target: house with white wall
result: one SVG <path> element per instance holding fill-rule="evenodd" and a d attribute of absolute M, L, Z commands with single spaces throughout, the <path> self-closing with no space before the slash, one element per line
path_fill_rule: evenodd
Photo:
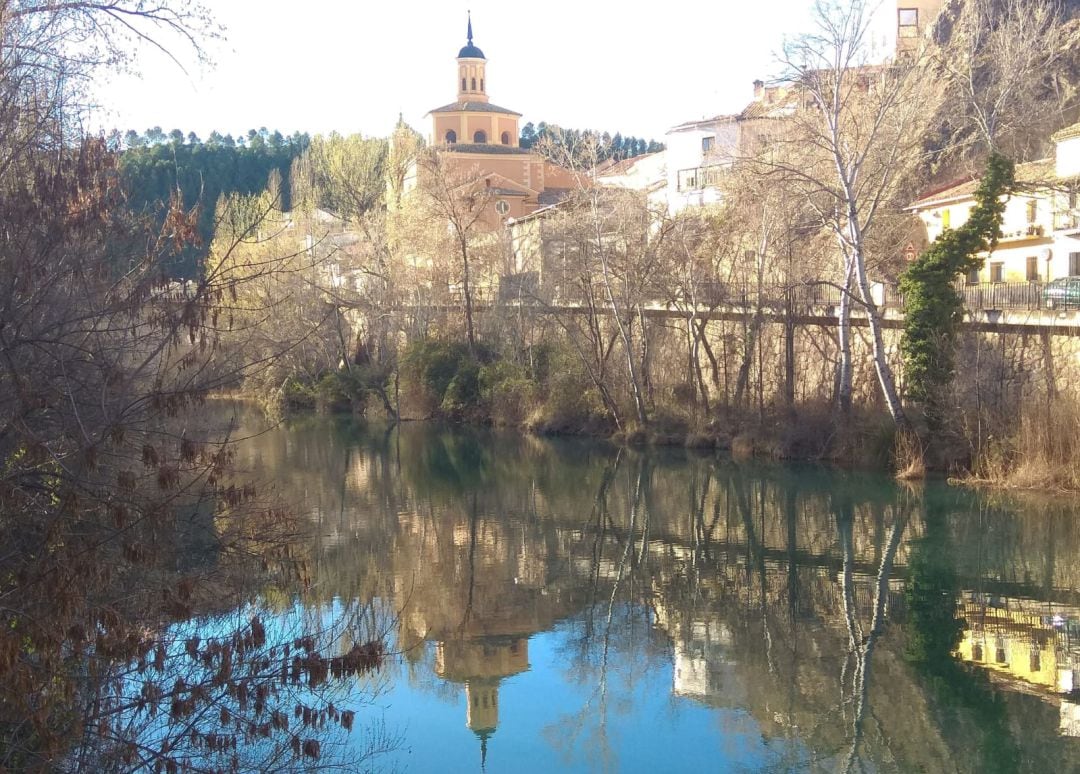
<path fill-rule="evenodd" d="M 1003 234 L 994 252 L 983 255 L 983 266 L 969 275 L 968 283 L 990 282 L 1047 281 L 1066 276 L 1080 276 L 1080 140 L 1080 122 L 1053 134 L 1055 152 L 1052 158 L 1016 165 L 1017 191 L 1007 198 L 1002 227 Z M 970 179 L 927 194 L 909 207 L 925 226 L 927 240 L 932 242 L 947 228 L 956 228 L 966 222 L 975 203 L 974 195 L 979 179 Z"/>
<path fill-rule="evenodd" d="M 753 153 L 760 142 L 767 139 L 770 123 L 791 114 L 796 107 L 792 89 L 787 85 L 767 86 L 760 80 L 754 82 L 754 97 L 752 102 L 739 113 L 685 122 L 670 129 L 665 136 L 668 203 L 670 215 L 689 207 L 719 203 L 722 197 L 720 189 L 725 174 L 736 161 Z"/>

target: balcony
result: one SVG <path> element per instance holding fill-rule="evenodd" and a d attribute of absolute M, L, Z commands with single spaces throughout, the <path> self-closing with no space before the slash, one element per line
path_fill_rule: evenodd
<path fill-rule="evenodd" d="M 1076 209 L 1058 211 L 1054 213 L 1053 222 L 1053 227 L 1054 231 L 1073 231 L 1080 230 L 1080 210 Z"/>
<path fill-rule="evenodd" d="M 719 186 L 727 167 L 718 165 L 679 170 L 677 174 L 677 191 L 682 192 L 700 190 L 707 188 Z"/>

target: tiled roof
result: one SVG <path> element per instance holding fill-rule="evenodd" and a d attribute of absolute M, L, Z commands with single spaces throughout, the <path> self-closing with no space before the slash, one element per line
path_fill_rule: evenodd
<path fill-rule="evenodd" d="M 555 205 L 569 197 L 572 189 L 564 188 L 548 188 L 540 194 L 538 198 L 538 203 L 544 207 Z"/>
<path fill-rule="evenodd" d="M 730 115 L 719 115 L 709 118 L 705 118 L 697 120 L 688 121 L 673 127 L 669 130 L 669 133 L 724 122 L 735 121 L 738 117 L 737 113 Z"/>
<path fill-rule="evenodd" d="M 760 99 L 755 99 L 737 116 L 737 120 L 748 120 L 762 118 L 778 118 L 790 115 L 797 106 L 798 98 L 794 92 L 788 92 L 781 95 L 771 102 Z"/>
<path fill-rule="evenodd" d="M 1059 142 L 1073 138 L 1080 137 L 1080 122 L 1064 128 L 1051 136 L 1051 140 L 1054 142 Z"/>
<path fill-rule="evenodd" d="M 942 189 L 933 190 L 908 206 L 908 209 L 923 209 L 941 203 L 971 198 L 978 187 L 980 180 L 977 176 L 964 181 L 953 184 Z M 1037 161 L 1020 164 L 1016 166 L 1016 182 L 1022 184 L 1037 184 L 1056 179 L 1054 159 L 1043 159 Z"/>
<path fill-rule="evenodd" d="M 518 116 L 523 115 L 515 111 L 486 102 L 472 101 L 457 101 L 431 110 L 428 114 L 437 113 L 460 112 L 470 111 L 471 112 L 483 112 L 500 113 Z"/>
<path fill-rule="evenodd" d="M 598 174 L 604 176 L 614 176 L 626 174 L 638 164 L 651 157 L 656 156 L 658 152 L 653 152 L 612 162 L 605 165 L 599 165 L 597 169 Z"/>
<path fill-rule="evenodd" d="M 493 144 L 467 143 L 455 143 L 440 146 L 441 150 L 448 152 L 463 153 L 483 153 L 513 155 L 528 155 L 532 153 L 529 149 L 513 146 Z"/>

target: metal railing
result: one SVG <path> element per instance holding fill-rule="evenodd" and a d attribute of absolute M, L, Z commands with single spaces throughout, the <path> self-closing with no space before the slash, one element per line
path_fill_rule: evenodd
<path fill-rule="evenodd" d="M 656 288 L 649 292 L 656 297 L 647 303 L 651 306 L 688 305 L 710 308 L 757 309 L 810 311 L 816 309 L 839 308 L 844 291 L 837 285 L 829 282 L 808 282 L 784 286 L 715 281 L 699 281 L 690 286 L 673 291 Z M 1063 312 L 1080 311 L 1080 278 L 1065 283 L 1036 281 L 969 284 L 959 280 L 954 286 L 967 312 L 1016 311 L 1042 311 Z M 522 303 L 535 300 L 545 291 L 535 271 L 500 277 L 498 288 L 485 288 L 474 297 L 474 301 L 505 303 Z M 878 310 L 903 312 L 904 298 L 896 284 L 876 282 L 871 284 L 871 297 Z M 575 285 L 570 283 L 555 293 L 556 303 L 573 305 L 584 296 L 575 292 Z M 852 304 L 852 312 L 859 313 L 864 307 L 857 298 Z"/>
<path fill-rule="evenodd" d="M 1080 210 L 1064 210 L 1053 213 L 1053 230 L 1058 231 L 1075 230 L 1080 229 Z"/>

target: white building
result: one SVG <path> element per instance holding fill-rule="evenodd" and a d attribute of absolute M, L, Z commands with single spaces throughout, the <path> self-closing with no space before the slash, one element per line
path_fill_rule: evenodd
<path fill-rule="evenodd" d="M 786 85 L 766 87 L 762 81 L 754 81 L 754 100 L 740 113 L 686 122 L 672 128 L 666 135 L 666 163 L 669 212 L 674 214 L 688 207 L 718 203 L 721 199 L 720 187 L 725 172 L 738 160 L 755 152 L 760 143 L 768 141 L 770 123 L 789 115 L 796 109 L 792 90 Z"/>

